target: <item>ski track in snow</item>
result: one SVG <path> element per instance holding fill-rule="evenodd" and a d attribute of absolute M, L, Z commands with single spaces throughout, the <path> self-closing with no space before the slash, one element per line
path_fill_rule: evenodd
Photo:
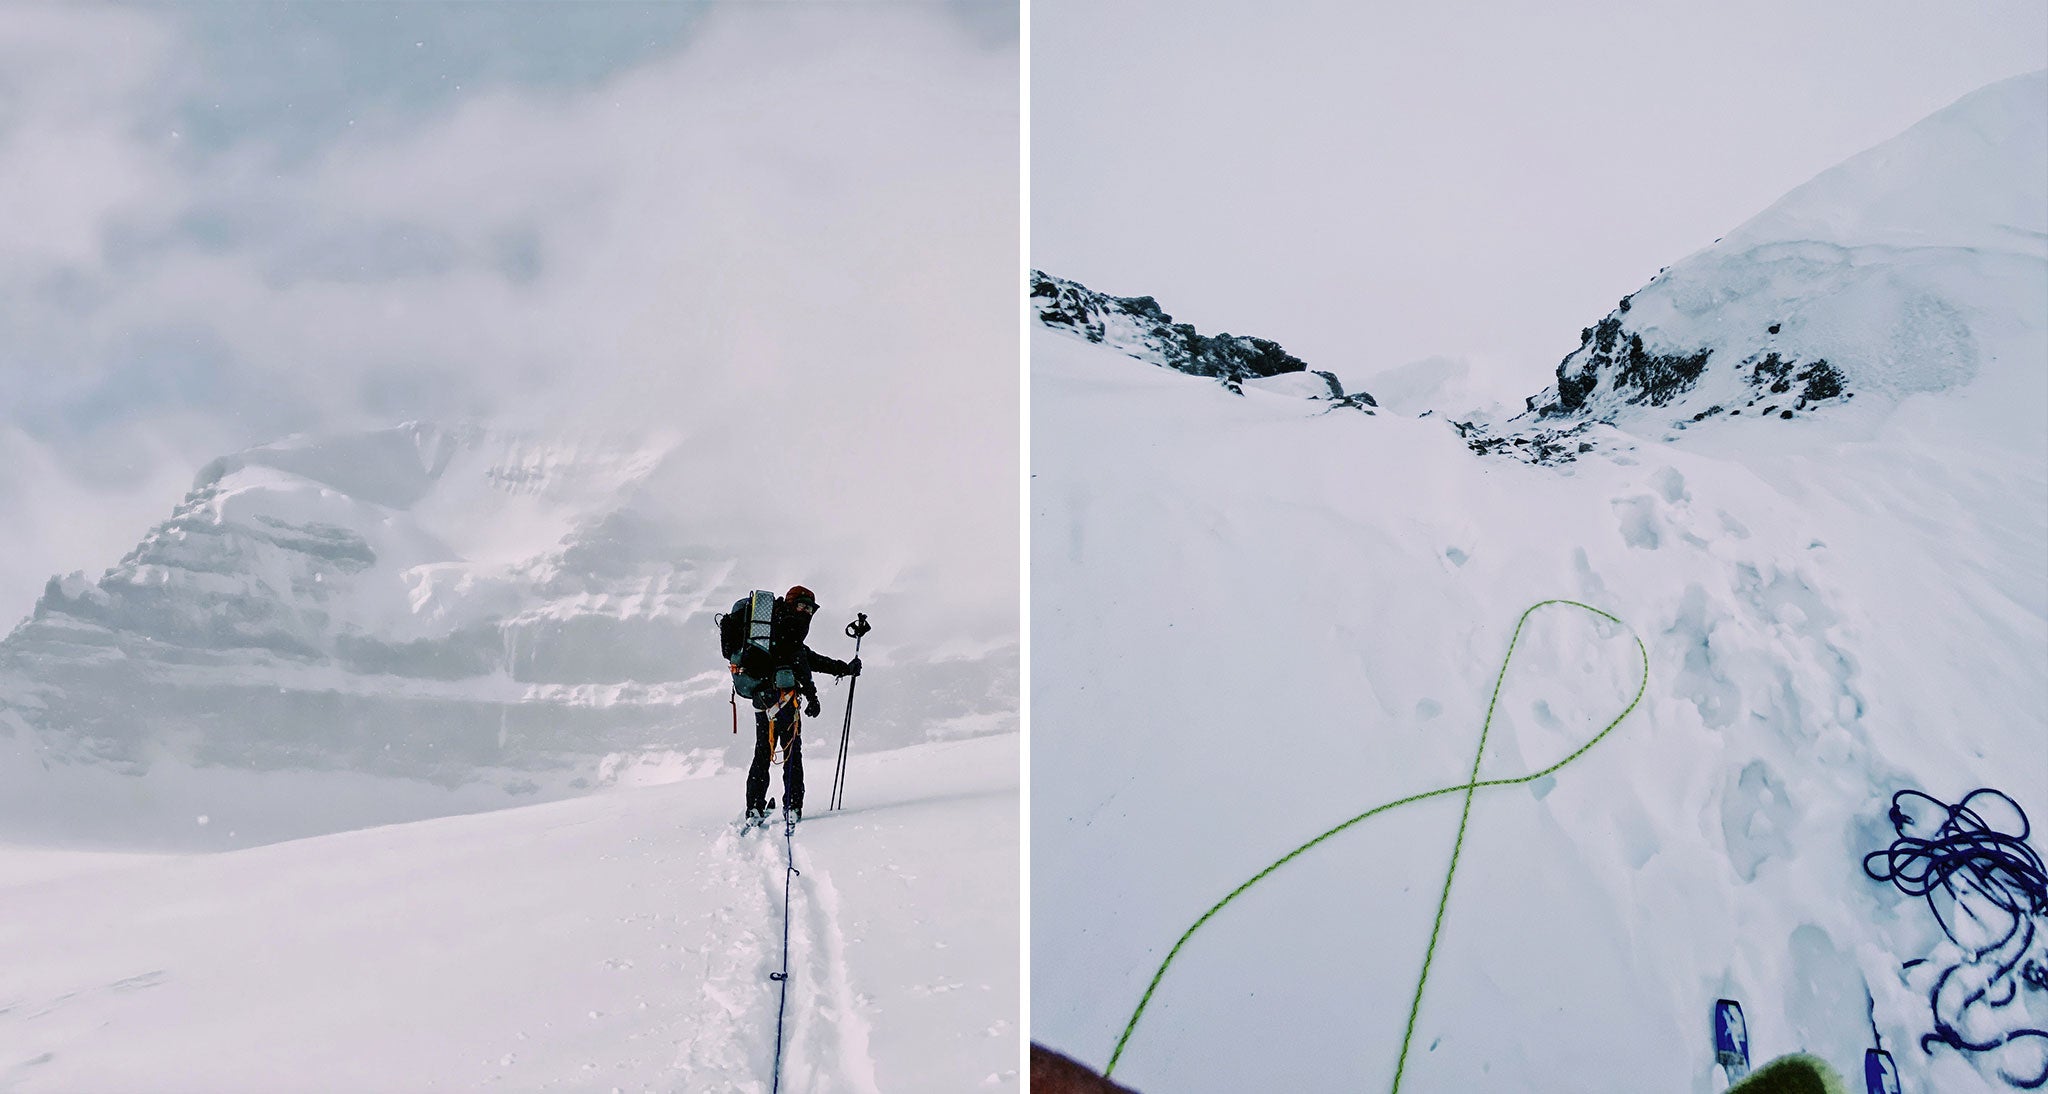
<path fill-rule="evenodd" d="M 778 967 L 779 938 L 769 938 L 764 926 L 779 920 L 779 886 L 772 903 L 761 877 L 763 871 L 747 857 L 760 833 L 741 834 L 731 831 L 721 833 L 699 860 L 700 892 L 727 900 L 699 916 L 700 926 L 691 933 L 707 941 L 693 951 L 702 961 L 702 987 L 696 1005 L 678 1025 L 687 1031 L 674 1063 L 687 1089 L 768 1090 L 774 1035 L 763 1015 L 772 1014 L 776 1001 L 769 973 Z"/>
<path fill-rule="evenodd" d="M 685 1090 L 751 1092 L 771 1090 L 775 1053 L 775 1020 L 782 988 L 769 975 L 781 967 L 781 925 L 786 846 L 780 822 L 753 832 L 721 832 L 704 855 L 704 893 L 731 893 L 730 902 L 705 914 L 710 936 L 723 940 L 704 951 L 703 985 L 698 1005 L 680 1027 L 689 1030 L 674 1062 Z M 879 1094 L 866 1021 L 861 1016 L 847 966 L 844 936 L 838 922 L 838 897 L 825 870 L 803 854 L 801 825 L 794 843 L 798 875 L 791 879 L 788 1000 L 782 1059 L 782 1089 L 827 1094 Z"/>
<path fill-rule="evenodd" d="M 740 835 L 727 818 L 740 793 L 736 780 L 693 780 L 490 813 L 423 821 L 217 854 L 141 855 L 0 847 L 0 1092 L 112 1091 L 613 1090 L 638 1094 L 764 1094 L 771 1089 L 782 948 L 785 842 L 780 826 Z M 786 1094 L 920 1094 L 982 1087 L 1016 1091 L 1018 740 L 1007 736 L 856 755 L 848 762 L 854 807 L 808 818 L 795 834 L 782 1092 Z M 928 984 L 986 984 L 985 994 L 927 999 Z"/>

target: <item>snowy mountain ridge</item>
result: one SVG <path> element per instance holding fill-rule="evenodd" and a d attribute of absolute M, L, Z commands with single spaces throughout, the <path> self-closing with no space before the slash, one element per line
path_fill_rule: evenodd
<path fill-rule="evenodd" d="M 1823 173 L 1703 250 L 1666 269 L 1581 335 L 1581 345 L 1558 364 L 1555 385 L 1527 402 L 1537 421 L 1604 421 L 1660 436 L 1719 415 L 1768 415 L 1787 419 L 1835 410 L 1860 395 L 1893 406 L 1910 395 L 1962 386 L 1987 369 L 2021 374 L 2038 370 L 2041 332 L 2025 323 L 2048 290 L 2048 128 L 2039 105 L 2048 98 L 2048 72 L 2036 72 L 1980 89 L 1886 142 Z"/>
<path fill-rule="evenodd" d="M 171 515 L 103 576 L 53 578 L 29 617 L 0 642 L 0 740 L 12 736 L 21 762 L 0 765 L 0 832 L 70 816 L 99 829 L 89 810 L 55 807 L 52 800 L 105 793 L 132 799 L 119 780 L 155 776 L 151 815 L 216 812 L 177 788 L 238 772 L 294 772 L 391 779 L 423 786 L 395 819 L 431 810 L 434 786 L 463 797 L 453 810 L 570 794 L 655 768 L 704 774 L 743 760 L 752 740 L 732 734 L 728 680 L 711 624 L 765 567 L 741 564 L 741 549 L 701 545 L 719 531 L 679 529 L 662 505 L 663 475 L 677 473 L 670 439 L 545 436 L 411 422 L 395 428 L 262 445 L 209 463 Z M 975 652 L 907 642 L 901 632 L 866 649 L 883 682 L 863 689 L 861 749 L 1014 729 L 1015 648 Z M 852 643 L 824 625 L 813 636 L 814 647 L 849 656 Z M 276 833 L 307 834 L 324 828 L 285 809 Z M 237 839 L 270 828 L 252 820 Z M 886 597 L 877 618 L 894 623 Z"/>
<path fill-rule="evenodd" d="M 2031 318 L 2048 290 L 2048 133 L 2039 103 L 2048 97 L 2048 71 L 2016 77 L 1979 90 L 1885 142 L 1814 178 L 1715 243 L 1667 268 L 1580 334 L 1580 344 L 1557 365 L 1555 383 L 1525 400 L 1525 412 L 1505 419 L 1453 422 L 1473 450 L 1540 463 L 1565 463 L 1605 443 L 1626 447 L 1644 436 L 1670 440 L 1708 420 L 1747 417 L 1786 421 L 1823 414 L 1848 432 L 1868 435 L 1905 399 L 1970 383 L 1985 373 L 2003 397 L 1986 400 L 1986 409 L 2023 407 L 2040 384 L 2040 351 L 2048 336 Z M 1033 271 L 1033 300 L 1039 323 L 1154 363 L 1238 385 L 1253 377 L 1294 374 L 1325 378 L 1327 391 L 1302 387 L 1294 393 L 1334 398 L 1340 385 L 1261 338 L 1226 340 L 1271 349 L 1246 368 L 1202 358 L 1192 326 L 1174 324 L 1151 297 L 1115 298 Z M 1983 423 L 2023 448 L 2030 444 L 2024 425 L 1999 410 Z"/>

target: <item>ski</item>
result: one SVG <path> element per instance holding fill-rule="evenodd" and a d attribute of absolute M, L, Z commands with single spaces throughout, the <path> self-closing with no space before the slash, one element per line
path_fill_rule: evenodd
<path fill-rule="evenodd" d="M 1728 1081 L 1731 1085 L 1743 1079 L 1750 1071 L 1749 1038 L 1740 1003 L 1729 999 L 1718 999 L 1714 1011 L 1714 1040 L 1715 1062 L 1723 1069 Z"/>
<path fill-rule="evenodd" d="M 763 810 L 758 813 L 750 812 L 744 813 L 736 824 L 739 833 L 743 835 L 754 830 L 764 828 L 770 823 L 771 817 L 776 807 L 775 801 L 770 799 Z"/>
<path fill-rule="evenodd" d="M 1752 1071 L 1749 1033 L 1740 1004 L 1734 1000 L 1719 999 L 1714 1008 L 1714 1062 L 1724 1070 L 1729 1083 L 1725 1094 L 1843 1094 L 1846 1089 L 1839 1074 L 1817 1056 L 1796 1052 L 1776 1057 Z M 1899 1094 L 1897 1085 L 1878 1087 L 1873 1079 L 1869 1094 Z M 1866 1073 L 1871 1065 L 1867 1059 Z"/>
<path fill-rule="evenodd" d="M 1901 1094 L 1901 1088 L 1895 1064 L 1888 1052 L 1878 1047 L 1866 1050 L 1864 1070 L 1867 1094 Z"/>

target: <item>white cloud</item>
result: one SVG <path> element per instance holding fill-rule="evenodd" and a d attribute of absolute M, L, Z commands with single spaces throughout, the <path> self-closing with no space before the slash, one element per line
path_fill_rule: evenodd
<path fill-rule="evenodd" d="M 67 9 L 25 5 L 0 14 L 0 184 L 0 271 L 17 274 L 46 272 L 51 266 L 94 266 L 101 260 L 106 230 L 120 220 L 163 216 L 179 190 L 166 155 L 169 131 L 140 132 L 153 100 L 165 87 L 173 40 L 161 22 L 138 13 L 111 8 Z"/>
<path fill-rule="evenodd" d="M 118 433 L 192 464 L 285 428 L 341 427 L 406 416 L 485 415 L 515 425 L 671 430 L 703 459 L 701 476 L 678 479 L 677 507 L 713 519 L 789 525 L 887 568 L 898 548 L 923 556 L 900 564 L 934 566 L 1014 623 L 1017 521 L 1016 236 L 1017 63 L 1014 50 L 980 47 L 940 10 L 774 6 L 719 8 L 682 50 L 581 89 L 492 89 L 405 128 L 337 139 L 318 156 L 285 165 L 254 147 L 211 158 L 174 157 L 136 133 L 145 110 L 128 93 L 73 97 L 92 108 L 60 116 L 109 138 L 106 162 L 132 162 L 148 193 L 89 189 L 41 253 L 88 253 L 76 240 L 144 219 L 133 253 L 95 267 L 80 325 L 54 332 L 13 310 L 4 322 L 63 352 L 77 388 L 114 373 L 123 351 L 154 331 L 201 329 L 219 348 L 203 405 L 124 408 Z M 0 381 L 24 382 L 31 373 L 0 355 Z M 764 434 L 738 428 L 753 416 L 771 424 Z M 16 165 L 0 148 L 0 178 Z"/>

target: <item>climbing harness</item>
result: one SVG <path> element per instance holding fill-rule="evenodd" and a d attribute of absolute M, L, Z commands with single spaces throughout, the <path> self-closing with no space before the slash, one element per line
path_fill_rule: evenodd
<path fill-rule="evenodd" d="M 797 704 L 798 692 L 793 690 L 781 692 L 777 703 L 766 711 L 767 718 L 771 765 L 780 765 L 787 761 L 789 742 L 796 740 L 800 733 L 802 718 L 801 708 Z M 788 739 L 782 742 L 778 757 L 777 716 L 785 707 L 794 707 Z"/>
<path fill-rule="evenodd" d="M 783 914 L 782 969 L 770 974 L 770 980 L 781 984 L 777 1018 L 775 1050 L 771 1094 L 778 1094 L 789 975 L 789 934 L 792 879 L 800 874 L 793 861 L 793 834 L 796 822 L 785 803 L 784 812 L 786 852 L 785 895 Z"/>
<path fill-rule="evenodd" d="M 2048 867 L 2027 841 L 2032 829 L 2025 813 L 2011 797 L 1993 788 L 1978 788 L 1952 806 L 1917 789 L 1895 792 L 1889 816 L 1898 838 L 1887 847 L 1864 856 L 1863 871 L 1873 880 L 1890 882 L 1906 895 L 1924 898 L 1946 937 L 1966 955 L 1937 976 L 1928 995 L 1934 1029 L 1919 1039 L 1923 1052 L 1940 1043 L 1970 1055 L 1994 1052 L 2016 1042 L 2036 1040 L 2048 1048 L 2048 1030 L 2019 1026 L 1986 1037 L 1965 1035 L 1969 1012 L 1978 1006 L 1993 1011 L 2013 1005 L 2022 990 L 2048 991 L 2048 957 L 2034 952 L 2048 908 Z M 2017 822 L 2010 832 L 1988 822 L 1976 802 L 1981 798 L 2003 802 Z M 1999 1072 L 2009 1084 L 2028 1090 L 2048 1086 L 2048 1062 L 2037 1073 L 2016 1075 L 2000 1065 Z M 1958 912 L 1975 922 L 1987 941 L 1959 938 Z M 1909 803 L 1924 803 L 1932 808 L 1916 818 Z M 1990 921 L 2002 920 L 2002 931 Z M 1925 963 L 1917 958 L 1907 968 Z"/>
<path fill-rule="evenodd" d="M 1391 1090 L 1398 1094 L 1434 953 L 1442 931 L 1443 921 L 1470 816 L 1472 797 L 1480 789 L 1526 784 L 1552 774 L 1579 759 L 1619 726 L 1639 706 L 1647 687 L 1649 668 L 1648 653 L 1641 639 L 1618 618 L 1602 610 L 1574 601 L 1553 598 L 1531 606 L 1519 617 L 1495 682 L 1469 778 L 1463 783 L 1422 792 L 1377 806 L 1337 825 L 1292 850 L 1237 887 L 1202 914 L 1174 943 L 1149 983 L 1116 1044 L 1103 1075 L 1111 1075 L 1169 967 L 1195 933 L 1235 899 L 1291 861 L 1339 833 L 1374 816 L 1402 806 L 1463 791 L 1464 805 L 1430 938 L 1413 997 Z M 1531 615 L 1549 605 L 1563 605 L 1586 611 L 1627 629 L 1639 652 L 1642 674 L 1635 694 L 1625 709 L 1575 751 L 1548 767 L 1523 776 L 1482 780 L 1478 776 L 1497 703 L 1522 630 Z"/>
<path fill-rule="evenodd" d="M 844 775 L 848 753 L 854 694 L 860 678 L 856 675 L 848 687 L 845 714 L 837 757 L 834 780 L 828 802 L 828 810 L 837 810 L 843 804 Z M 845 627 L 845 633 L 856 641 L 855 660 L 859 659 L 861 641 L 872 629 L 864 612 L 857 614 L 857 619 Z"/>

